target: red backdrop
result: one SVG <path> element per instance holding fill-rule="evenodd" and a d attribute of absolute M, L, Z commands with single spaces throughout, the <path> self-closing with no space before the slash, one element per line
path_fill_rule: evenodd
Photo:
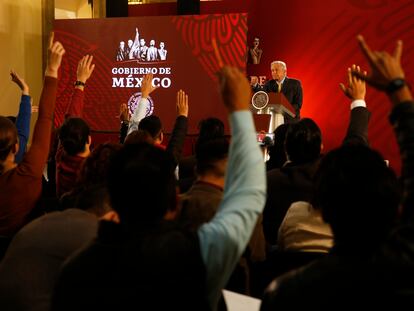
<path fill-rule="evenodd" d="M 304 92 L 304 100 L 301 116 L 313 118 L 322 129 L 325 151 L 339 145 L 344 136 L 349 116 L 349 105 L 338 87 L 338 83 L 346 80 L 346 68 L 354 63 L 359 64 L 366 69 L 367 65 L 358 48 L 355 37 L 359 33 L 363 34 L 371 46 L 376 49 L 392 51 L 398 38 L 404 41 L 403 63 L 408 81 L 413 81 L 414 59 L 409 56 L 413 54 L 414 44 L 414 0 L 291 0 L 287 1 L 243 0 L 224 0 L 220 1 L 201 2 L 201 14 L 239 12 L 249 13 L 248 24 L 248 43 L 252 42 L 254 36 L 259 36 L 261 40 L 260 46 L 264 50 L 260 65 L 249 65 L 247 69 L 248 75 L 264 75 L 270 78 L 270 62 L 277 59 L 286 61 L 288 68 L 288 75 L 302 81 Z M 391 127 L 388 122 L 389 102 L 383 94 L 369 88 L 366 96 L 367 104 L 372 113 L 369 129 L 369 136 L 372 146 L 380 151 L 390 161 L 390 165 L 399 172 L 400 168 L 399 153 Z M 129 16 L 158 15 L 176 14 L 176 4 L 137 5 L 129 7 Z"/>
<path fill-rule="evenodd" d="M 76 79 L 76 70 L 78 62 L 84 54 L 90 54 L 94 56 L 93 62 L 96 66 L 94 73 L 88 81 L 85 90 L 85 104 L 83 116 L 93 130 L 106 131 L 119 131 L 119 107 L 121 103 L 128 103 L 134 106 L 140 91 L 140 82 L 146 69 L 154 71 L 154 81 L 161 86 L 150 95 L 153 102 L 153 113 L 160 117 L 165 131 L 171 132 L 176 116 L 176 93 L 181 88 L 188 94 L 191 107 L 189 123 L 189 133 L 197 133 L 197 124 L 201 119 L 211 116 L 227 121 L 227 114 L 218 92 L 216 73 L 219 67 L 212 48 L 212 38 L 216 39 L 217 45 L 224 61 L 238 66 L 241 70 L 245 70 L 247 14 L 216 14 L 214 15 L 146 17 L 124 18 L 64 20 L 56 20 L 54 26 L 56 39 L 62 42 L 67 52 L 61 67 L 61 77 L 59 81 L 55 117 L 56 127 L 62 123 L 73 92 L 73 83 Z M 116 56 L 121 40 L 127 47 L 128 40 L 134 40 L 137 27 L 140 40 L 145 39 L 147 45 L 154 39 L 156 48 L 163 41 L 168 52 L 166 60 L 117 60 Z"/>

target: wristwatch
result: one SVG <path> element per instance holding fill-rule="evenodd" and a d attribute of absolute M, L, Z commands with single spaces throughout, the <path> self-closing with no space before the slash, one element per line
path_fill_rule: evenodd
<path fill-rule="evenodd" d="M 86 84 L 84 82 L 77 80 L 74 84 L 74 86 L 85 86 Z"/>
<path fill-rule="evenodd" d="M 387 93 L 392 93 L 400 89 L 406 85 L 406 83 L 404 79 L 400 78 L 393 79 L 395 80 L 390 81 L 386 89 Z"/>

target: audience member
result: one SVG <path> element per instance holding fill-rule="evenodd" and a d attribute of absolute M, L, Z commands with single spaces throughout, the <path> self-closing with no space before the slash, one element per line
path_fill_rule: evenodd
<path fill-rule="evenodd" d="M 401 202 L 399 184 L 394 173 L 386 164 L 381 155 L 364 144 L 346 144 L 328 153 L 323 159 L 316 176 L 316 193 L 314 205 L 322 211 L 323 219 L 331 225 L 334 236 L 334 246 L 329 256 L 306 267 L 282 276 L 272 283 L 262 305 L 262 310 L 308 307 L 311 300 L 318 308 L 327 309 L 340 303 L 342 308 L 351 308 L 357 305 L 363 308 L 389 308 L 401 310 L 414 306 L 412 279 L 414 270 L 412 246 L 414 241 L 412 237 L 413 227 L 412 209 L 413 199 L 413 164 L 414 103 L 410 90 L 404 80 L 404 72 L 401 66 L 402 42 L 398 42 L 394 53 L 371 51 L 362 36 L 358 36 L 359 44 L 371 67 L 371 73 L 367 75 L 353 68 L 350 83 L 363 79 L 378 90 L 385 91 L 393 104 L 390 120 L 395 130 L 402 155 L 403 165 L 402 177 L 404 189 Z M 402 202 L 402 213 L 398 212 Z"/>
<path fill-rule="evenodd" d="M 116 220 L 116 215 L 110 210 L 109 197 L 106 187 L 108 166 L 112 155 L 120 149 L 120 145 L 110 144 L 103 144 L 96 147 L 84 162 L 81 171 L 80 186 L 62 197 L 66 209 L 62 212 L 55 212 L 49 213 L 29 223 L 18 232 L 12 241 L 3 260 L 0 264 L 0 304 L 3 310 L 49 310 L 52 291 L 62 264 L 69 256 L 96 236 L 98 225 L 98 218 L 112 220 Z"/>
<path fill-rule="evenodd" d="M 79 61 L 77 71 L 77 78 L 73 95 L 65 116 L 65 120 L 58 132 L 59 144 L 55 157 L 56 161 L 56 193 L 58 198 L 75 187 L 81 165 L 90 153 L 91 138 L 90 133 L 90 129 L 87 123 L 82 119 L 84 102 L 84 88 L 87 81 L 93 73 L 95 66 L 92 62 L 94 56 L 86 55 Z"/>
<path fill-rule="evenodd" d="M 28 221 L 28 216 L 35 206 L 41 195 L 42 174 L 47 159 L 49 148 L 53 114 L 55 102 L 58 71 L 65 50 L 59 42 L 53 42 L 53 34 L 49 43 L 49 51 L 48 62 L 46 68 L 44 86 L 40 99 L 39 108 L 39 115 L 34 129 L 32 143 L 30 149 L 24 156 L 22 161 L 18 164 L 15 163 L 15 156 L 19 149 L 17 129 L 11 121 L 4 117 L 0 117 L 0 206 L 2 207 L 0 211 L 0 235 L 11 237 Z"/>
<path fill-rule="evenodd" d="M 202 120 L 199 122 L 198 127 L 199 131 L 197 140 L 195 144 L 195 149 L 197 149 L 197 146 L 212 139 L 220 138 L 224 137 L 224 123 L 218 118 L 211 117 Z M 187 192 L 196 179 L 196 155 L 192 155 L 182 158 L 179 164 L 179 184 L 181 193 Z"/>
<path fill-rule="evenodd" d="M 269 159 L 266 163 L 266 167 L 267 171 L 278 168 L 280 169 L 286 162 L 287 160 L 285 148 L 285 141 L 286 133 L 288 130 L 290 123 L 285 123 L 278 126 L 273 132 L 274 136 L 274 141 L 273 145 L 269 146 L 267 150 L 268 150 Z"/>
<path fill-rule="evenodd" d="M 135 307 L 157 309 L 204 310 L 215 309 L 223 287 L 245 248 L 257 219 L 263 207 L 265 198 L 265 167 L 256 141 L 253 121 L 248 105 L 251 94 L 249 85 L 242 72 L 232 67 L 223 67 L 219 77 L 223 100 L 229 110 L 232 132 L 228 171 L 223 199 L 217 214 L 210 222 L 203 225 L 194 234 L 175 227 L 173 223 L 163 220 L 168 211 L 176 209 L 176 194 L 174 174 L 169 154 L 149 144 L 126 145 L 112 161 L 109 176 L 109 190 L 112 207 L 118 212 L 120 224 L 104 222 L 100 225 L 97 240 L 66 263 L 59 278 L 52 303 L 52 310 L 97 309 L 122 309 Z"/>
<path fill-rule="evenodd" d="M 204 143 L 197 145 L 196 156 L 196 165 L 197 179 L 189 191 L 180 196 L 181 210 L 179 220 L 184 226 L 196 230 L 202 224 L 211 220 L 215 215 L 223 196 L 223 192 L 224 186 L 228 155 L 229 144 L 225 137 L 210 140 Z"/>

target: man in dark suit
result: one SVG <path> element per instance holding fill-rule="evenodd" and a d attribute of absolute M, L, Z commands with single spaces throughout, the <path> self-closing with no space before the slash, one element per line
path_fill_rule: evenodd
<path fill-rule="evenodd" d="M 253 91 L 255 92 L 259 91 L 272 92 L 282 92 L 287 99 L 289 103 L 293 106 L 295 110 L 296 118 L 299 119 L 300 117 L 300 111 L 302 104 L 303 99 L 303 95 L 302 86 L 300 80 L 295 79 L 287 77 L 287 70 L 286 63 L 279 61 L 273 61 L 271 64 L 271 69 L 272 79 L 268 81 L 261 87 L 258 83 L 257 78 L 252 80 Z"/>

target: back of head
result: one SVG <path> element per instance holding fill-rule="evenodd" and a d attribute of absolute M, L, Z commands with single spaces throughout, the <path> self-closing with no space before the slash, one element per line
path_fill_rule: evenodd
<path fill-rule="evenodd" d="M 285 150 L 285 142 L 286 134 L 291 123 L 285 123 L 278 126 L 274 131 L 274 144 L 269 146 L 268 149 L 269 159 L 267 163 L 268 169 L 278 168 L 282 167 L 287 160 Z"/>
<path fill-rule="evenodd" d="M 85 146 L 88 141 L 90 133 L 90 129 L 87 123 L 83 119 L 75 117 L 71 117 L 66 119 L 62 125 L 59 130 L 59 139 L 66 153 L 73 156 L 85 150 Z"/>
<path fill-rule="evenodd" d="M 16 116 L 7 116 L 7 118 L 15 124 L 16 124 L 16 120 L 17 120 Z"/>
<path fill-rule="evenodd" d="M 347 245 L 357 249 L 358 245 L 366 251 L 379 245 L 385 238 L 391 229 L 396 218 L 400 199 L 400 191 L 397 179 L 393 171 L 389 169 L 381 155 L 377 152 L 363 145 L 346 145 L 329 152 L 322 160 L 315 177 L 315 190 L 314 206 L 321 208 L 324 220 L 331 225 L 334 235 L 335 243 L 341 245 Z"/>
<path fill-rule="evenodd" d="M 161 149 L 149 144 L 143 143 L 141 144 L 131 144 L 123 146 L 119 152 L 114 156 L 109 167 L 108 182 L 108 188 L 112 207 L 119 215 L 122 224 L 129 228 L 137 227 L 136 224 L 151 224 L 161 221 L 167 210 L 175 208 L 176 202 L 176 196 L 175 179 L 173 163 L 170 155 Z"/>
<path fill-rule="evenodd" d="M 219 137 L 223 137 L 224 135 L 224 123 L 219 119 L 211 117 L 211 118 L 204 119 L 199 122 L 198 126 L 199 130 L 199 134 L 197 142 L 203 142 L 207 140 L 212 139 Z"/>
<path fill-rule="evenodd" d="M 110 210 L 109 195 L 107 189 L 107 184 L 109 165 L 111 160 L 115 153 L 121 149 L 121 145 L 113 143 L 105 143 L 97 146 L 83 162 L 80 170 L 79 177 L 77 181 L 77 187 L 71 191 L 64 194 L 60 199 L 60 206 L 62 209 L 73 208 L 75 207 L 87 211 L 96 215 L 99 217 L 101 216 Z"/>
<path fill-rule="evenodd" d="M 213 174 L 219 177 L 224 177 L 225 173 L 225 167 L 219 163 L 226 159 L 227 161 L 229 149 L 229 143 L 225 137 L 216 138 L 197 145 L 196 152 L 196 158 L 197 162 L 196 169 L 198 175 L 203 175 L 207 173 Z"/>
<path fill-rule="evenodd" d="M 116 143 L 105 143 L 97 146 L 84 161 L 81 168 L 78 182 L 81 186 L 101 184 L 106 184 L 108 173 L 109 166 L 111 158 L 115 155 L 115 153 L 121 149 L 121 145 Z"/>
<path fill-rule="evenodd" d="M 139 122 L 138 129 L 140 130 L 144 130 L 150 134 L 154 140 L 158 138 L 159 138 L 162 129 L 162 125 L 161 121 L 159 117 L 154 115 L 151 115 L 144 118 Z"/>
<path fill-rule="evenodd" d="M 319 158 L 321 149 L 322 137 L 321 132 L 317 124 L 311 119 L 304 118 L 300 120 L 291 124 L 286 134 L 285 145 L 285 149 L 288 156 L 289 160 L 296 164 L 302 164 L 310 162 L 315 160 Z"/>
<path fill-rule="evenodd" d="M 6 117 L 0 116 L 0 174 L 1 174 L 4 168 L 1 164 L 1 162 L 5 161 L 10 152 L 14 146 L 18 141 L 17 129 L 13 122 Z"/>
<path fill-rule="evenodd" d="M 136 144 L 143 143 L 154 144 L 154 139 L 152 135 L 145 130 L 135 130 L 137 131 L 132 131 L 126 138 L 124 142 L 124 145 L 129 144 Z"/>

